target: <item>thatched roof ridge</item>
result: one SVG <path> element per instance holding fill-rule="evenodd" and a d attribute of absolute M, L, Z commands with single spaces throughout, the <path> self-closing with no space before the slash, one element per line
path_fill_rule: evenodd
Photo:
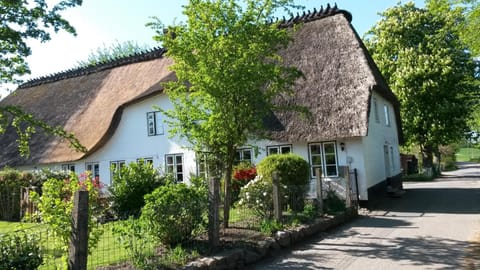
<path fill-rule="evenodd" d="M 20 85 L 19 88 L 26 88 L 36 86 L 42 84 L 49 83 L 74 77 L 83 76 L 94 73 L 109 69 L 115 68 L 121 66 L 144 61 L 148 61 L 154 59 L 162 57 L 166 51 L 164 48 L 156 47 L 151 49 L 129 55 L 128 56 L 111 59 L 107 61 L 92 65 L 70 69 L 64 71 L 41 77 L 32 79 Z"/>
<path fill-rule="evenodd" d="M 343 14 L 347 19 L 350 23 L 352 20 L 352 15 L 347 11 L 338 8 L 336 3 L 332 8 L 329 3 L 324 10 L 323 4 L 318 11 L 315 7 L 312 11 L 308 10 L 306 13 L 305 10 L 301 16 L 297 11 L 297 15 L 295 16 L 292 15 L 288 20 L 284 16 L 279 24 L 279 28 L 285 28 L 290 27 L 298 23 L 305 23 L 325 18 L 325 17 L 332 16 L 339 14 Z M 276 22 L 279 22 L 279 19 L 277 18 Z"/>

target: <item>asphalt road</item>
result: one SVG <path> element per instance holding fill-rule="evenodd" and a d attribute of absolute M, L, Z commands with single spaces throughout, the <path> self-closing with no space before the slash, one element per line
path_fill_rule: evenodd
<path fill-rule="evenodd" d="M 359 218 L 332 231 L 315 236 L 289 250 L 268 258 L 249 268 L 258 270 L 277 269 L 450 269 L 480 269 L 480 164 L 462 163 L 457 171 L 445 173 L 442 177 L 433 182 L 413 183 L 404 183 L 405 194 L 400 198 L 387 198 L 372 211 L 362 214 Z"/>

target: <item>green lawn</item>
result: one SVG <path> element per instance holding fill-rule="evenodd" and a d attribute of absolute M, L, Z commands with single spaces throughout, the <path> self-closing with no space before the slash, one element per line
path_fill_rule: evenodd
<path fill-rule="evenodd" d="M 112 233 L 112 228 L 116 226 L 116 222 L 100 225 L 104 230 L 104 232 L 100 238 L 97 247 L 92 252 L 88 259 L 88 269 L 94 269 L 99 266 L 119 263 L 128 260 L 129 256 L 127 252 Z M 59 249 L 55 247 L 59 242 L 53 237 L 46 232 L 47 226 L 34 223 L 30 223 L 10 222 L 0 221 L 0 234 L 7 233 L 12 233 L 18 230 L 27 230 L 28 232 L 37 233 L 41 238 L 40 242 L 47 256 L 45 259 L 45 264 L 38 269 L 55 269 L 55 265 L 60 265 L 62 253 Z"/>
<path fill-rule="evenodd" d="M 456 160 L 462 162 L 475 161 L 479 161 L 480 159 L 480 149 L 472 148 L 460 148 L 458 152 L 454 155 L 456 155 Z"/>

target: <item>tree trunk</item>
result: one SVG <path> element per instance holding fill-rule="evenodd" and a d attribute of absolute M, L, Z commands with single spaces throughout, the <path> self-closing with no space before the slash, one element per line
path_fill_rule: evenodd
<path fill-rule="evenodd" d="M 422 147 L 421 146 L 422 158 L 422 165 L 424 173 L 425 174 L 428 176 L 432 176 L 433 174 L 432 169 L 433 171 L 433 146 L 431 145 L 426 145 Z"/>
<path fill-rule="evenodd" d="M 235 155 L 235 148 L 233 147 L 231 148 L 230 148 L 227 154 L 228 158 L 225 165 L 225 170 L 224 177 L 225 175 L 224 184 L 224 210 L 223 227 L 228 229 L 229 225 L 229 218 L 231 199 L 231 183 L 233 166 Z"/>

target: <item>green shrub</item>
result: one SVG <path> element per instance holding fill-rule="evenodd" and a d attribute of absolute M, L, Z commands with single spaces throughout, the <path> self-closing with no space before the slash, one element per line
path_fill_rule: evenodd
<path fill-rule="evenodd" d="M 38 218 L 42 223 L 47 224 L 53 233 L 53 237 L 58 238 L 58 248 L 63 251 L 62 264 L 66 267 L 68 256 L 68 252 L 72 231 L 72 212 L 74 205 L 75 192 L 82 189 L 88 191 L 88 248 L 90 254 L 98 244 L 98 240 L 103 232 L 101 226 L 97 226 L 97 220 L 103 211 L 104 205 L 99 205 L 100 201 L 100 184 L 98 179 L 92 179 L 90 174 L 81 174 L 79 178 L 75 173 L 71 172 L 69 178 L 61 180 L 53 178 L 47 180 L 43 185 L 42 189 L 43 193 L 41 196 L 35 192 L 30 193 L 32 201 L 36 203 L 39 211 Z"/>
<path fill-rule="evenodd" d="M 286 185 L 286 194 L 288 198 L 287 205 L 295 212 L 299 212 L 303 210 L 306 193 L 309 187 L 308 185 L 310 180 L 309 173 L 309 166 L 308 162 L 298 155 L 294 154 L 276 154 L 268 156 L 259 163 L 257 167 L 258 174 L 267 179 L 271 183 L 271 178 L 274 171 L 278 172 L 281 184 Z"/>
<path fill-rule="evenodd" d="M 121 167 L 119 172 L 114 173 L 112 184 L 109 189 L 111 195 L 112 207 L 118 217 L 127 217 L 131 215 L 138 216 L 141 209 L 145 204 L 144 196 L 152 192 L 158 187 L 165 183 L 165 178 L 161 176 L 157 170 L 150 164 L 142 162 L 133 162 L 128 165 Z"/>
<path fill-rule="evenodd" d="M 142 210 L 141 219 L 148 223 L 151 230 L 152 235 L 156 236 L 163 244 L 172 246 L 178 243 L 189 240 L 193 237 L 193 233 L 203 225 L 203 218 L 206 211 L 207 199 L 206 193 L 204 189 L 193 186 L 189 187 L 182 183 L 176 184 L 169 182 L 167 184 L 156 189 L 152 193 L 145 196 L 145 205 Z"/>
<path fill-rule="evenodd" d="M 283 224 L 279 222 L 274 219 L 263 219 L 260 224 L 260 231 L 265 234 L 270 235 L 278 231 L 283 229 Z"/>
<path fill-rule="evenodd" d="M 346 210 L 346 206 L 344 201 L 338 196 L 334 190 L 327 190 L 325 199 L 324 200 L 324 211 L 329 214 L 333 214 L 344 211 Z"/>
<path fill-rule="evenodd" d="M 29 173 L 23 173 L 11 168 L 4 168 L 0 173 L 0 220 L 11 221 L 19 221 L 21 217 L 20 216 L 20 195 L 22 187 L 27 187 L 32 179 L 32 175 Z"/>
<path fill-rule="evenodd" d="M 112 229 L 112 231 L 116 238 L 122 245 L 128 253 L 134 266 L 139 269 L 155 269 L 152 264 L 151 259 L 154 254 L 155 246 L 155 242 L 152 236 L 148 234 L 148 225 L 141 219 L 136 219 L 130 216 L 127 220 L 118 221 Z"/>
<path fill-rule="evenodd" d="M 24 270 L 37 269 L 43 262 L 43 257 L 40 250 L 39 239 L 33 235 L 22 232 L 20 233 L 16 233 L 0 235 L 0 269 L 10 270 Z"/>
<path fill-rule="evenodd" d="M 240 190 L 238 205 L 247 208 L 252 209 L 255 215 L 263 219 L 271 219 L 273 216 L 273 196 L 272 198 L 273 188 L 272 183 L 266 178 L 259 175 L 253 180 L 249 182 L 244 186 Z"/>

